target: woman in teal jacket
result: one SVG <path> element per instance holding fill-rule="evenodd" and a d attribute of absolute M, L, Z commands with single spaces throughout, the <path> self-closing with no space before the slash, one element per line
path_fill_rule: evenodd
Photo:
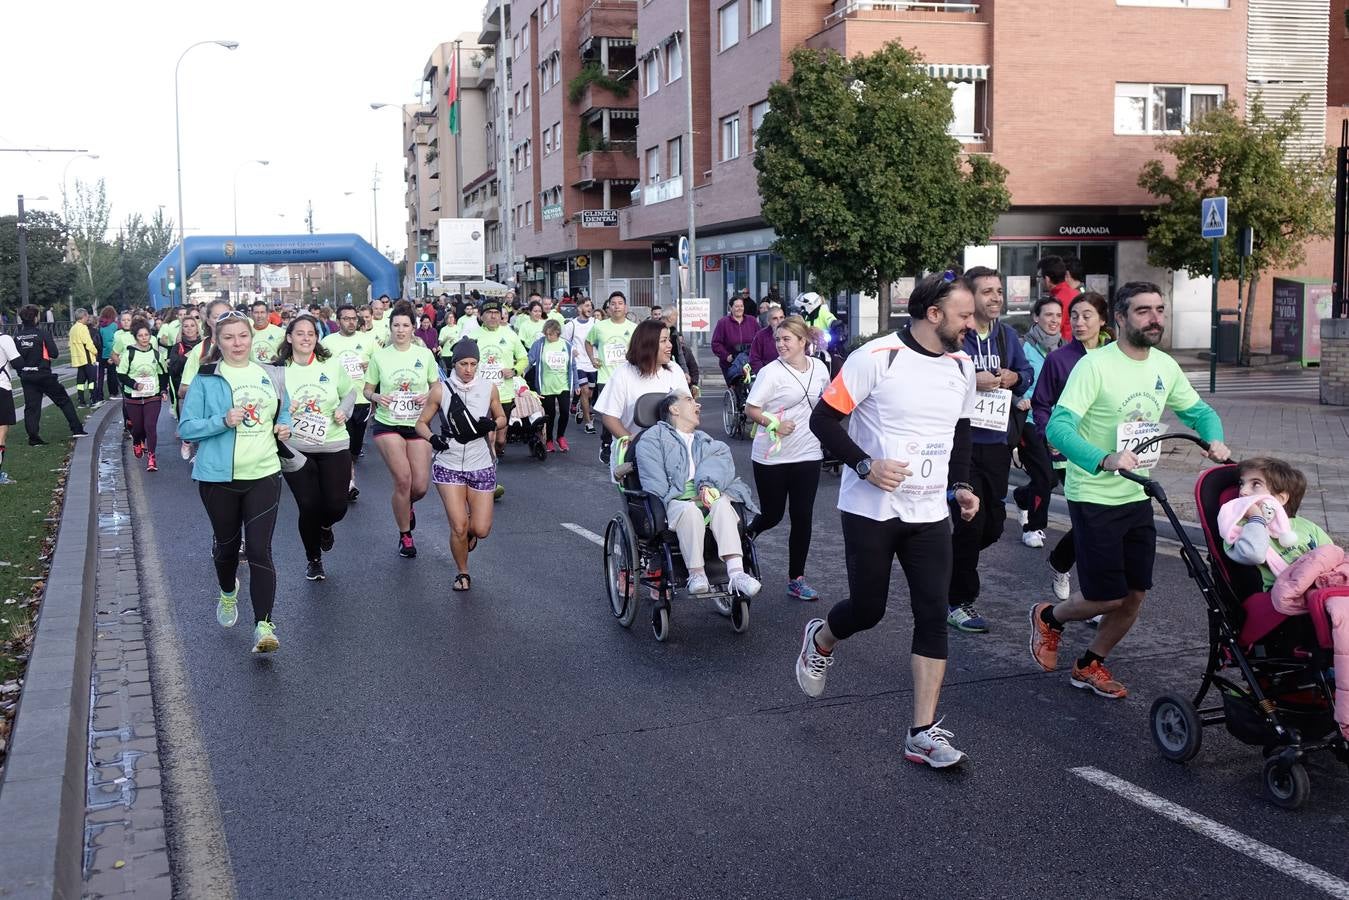
<path fill-rule="evenodd" d="M 255 624 L 252 650 L 256 653 L 274 652 L 280 646 L 271 620 L 277 581 L 270 548 L 279 504 L 282 465 L 279 443 L 290 439 L 291 407 L 273 367 L 251 361 L 252 324 L 245 314 L 229 310 L 215 322 L 215 341 L 185 396 L 179 426 L 179 438 L 199 445 L 192 471 L 213 530 L 212 554 L 221 591 L 216 618 L 221 627 L 232 627 L 237 620 L 238 581 L 237 572 L 241 543 L 245 543 Z"/>

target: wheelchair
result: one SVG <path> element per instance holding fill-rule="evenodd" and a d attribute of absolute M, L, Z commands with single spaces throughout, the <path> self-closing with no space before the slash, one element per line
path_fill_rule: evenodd
<path fill-rule="evenodd" d="M 642 589 L 647 589 L 652 601 L 651 628 L 656 641 L 667 641 L 671 626 L 671 605 L 688 577 L 688 568 L 680 550 L 676 534 L 668 527 L 663 501 L 642 489 L 634 463 L 625 462 L 615 470 L 624 508 L 609 521 L 604 533 L 603 549 L 606 591 L 612 614 L 625 629 L 632 625 L 638 614 Z M 750 599 L 728 590 L 728 575 L 712 534 L 706 535 L 704 567 L 712 590 L 708 594 L 691 595 L 711 600 L 721 613 L 729 617 L 734 633 L 745 633 L 750 623 Z M 755 543 L 747 532 L 750 516 L 742 504 L 734 504 L 740 518 L 739 529 L 744 570 L 756 578 L 760 576 Z M 644 430 L 656 423 L 658 406 L 666 395 L 653 393 L 638 398 L 633 421 Z M 642 438 L 640 433 L 628 447 L 628 458 L 632 461 L 636 443 Z"/>
<path fill-rule="evenodd" d="M 722 417 L 724 430 L 728 438 L 744 438 L 750 435 L 750 423 L 745 412 L 745 406 L 754 376 L 750 369 L 747 354 L 739 353 L 727 373 L 741 372 L 741 376 L 732 381 L 728 380 L 728 384 L 723 396 Z"/>

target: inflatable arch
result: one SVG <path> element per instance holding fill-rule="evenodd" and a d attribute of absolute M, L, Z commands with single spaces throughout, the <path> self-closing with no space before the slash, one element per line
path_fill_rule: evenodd
<path fill-rule="evenodd" d="M 387 295 L 394 300 L 401 296 L 401 281 L 398 268 L 360 236 L 348 233 L 323 235 L 310 234 L 270 236 L 192 236 L 183 241 L 187 271 L 174 273 L 178 283 L 182 285 L 199 266 L 212 264 L 276 264 L 348 261 L 371 282 L 373 296 Z M 148 275 L 148 285 L 153 307 L 159 308 L 170 304 L 165 288 L 169 268 L 179 266 L 179 248 L 175 245 L 168 254 Z"/>

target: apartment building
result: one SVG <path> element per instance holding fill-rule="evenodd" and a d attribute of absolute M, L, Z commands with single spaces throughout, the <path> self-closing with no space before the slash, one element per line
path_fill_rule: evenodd
<path fill-rule="evenodd" d="M 1178 347 L 1208 344 L 1209 281 L 1156 270 L 1147 264 L 1142 213 L 1151 200 L 1137 185 L 1138 172 L 1163 136 L 1182 133 L 1188 122 L 1229 98 L 1243 104 L 1257 90 L 1275 114 L 1306 93 L 1311 103 L 1299 149 L 1307 153 L 1325 145 L 1328 0 L 992 0 L 959 3 L 870 0 L 690 0 L 692 56 L 684 45 L 683 4 L 652 0 L 639 7 L 637 139 L 641 188 L 620 220 L 623 238 L 657 241 L 672 239 L 686 229 L 686 190 L 693 189 L 697 222 L 697 290 L 718 304 L 740 287 L 760 297 L 773 288 L 788 298 L 809 286 L 810 274 L 786 263 L 770 250 L 776 235 L 762 221 L 753 160 L 756 127 L 767 110 L 767 87 L 789 75 L 785 56 L 798 45 L 834 49 L 851 57 L 897 40 L 920 53 L 929 72 L 952 88 L 952 131 L 968 153 L 988 154 L 1007 169 L 1013 207 L 997 221 L 989 246 L 966 248 L 964 264 L 996 265 L 1005 275 L 1012 308 L 1025 308 L 1038 292 L 1034 262 L 1049 253 L 1077 255 L 1085 263 L 1088 286 L 1109 293 L 1126 280 L 1159 281 L 1172 294 L 1172 337 Z M 694 146 L 686 146 L 690 130 L 681 79 L 692 74 Z M 852 310 L 871 318 L 875 300 L 854 296 Z M 911 278 L 894 291 L 895 315 L 903 308 Z M 1343 1 L 1337 0 L 1338 27 L 1345 31 Z"/>
<path fill-rule="evenodd" d="M 510 166 L 510 131 L 513 64 L 509 51 L 511 30 L 511 5 L 509 0 L 490 0 L 485 7 L 478 43 L 486 49 L 493 71 L 485 91 L 486 113 L 484 140 L 490 171 L 486 178 L 465 187 L 467 209 L 480 210 L 485 222 L 487 278 L 503 283 L 513 283 L 524 274 L 523 259 L 517 267 L 510 222 L 514 205 L 512 198 L 512 172 Z"/>

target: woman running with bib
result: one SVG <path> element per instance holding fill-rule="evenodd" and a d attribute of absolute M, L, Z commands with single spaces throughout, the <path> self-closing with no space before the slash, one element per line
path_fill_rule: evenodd
<path fill-rule="evenodd" d="M 474 340 L 462 339 L 454 346 L 449 375 L 438 387 L 432 390 L 416 426 L 417 433 L 429 442 L 436 452 L 432 466 L 432 477 L 443 502 L 451 528 L 450 549 L 457 568 L 452 590 L 463 592 L 471 588 L 471 578 L 468 572 L 468 556 L 479 540 L 488 536 L 492 527 L 496 468 L 493 440 L 496 431 L 506 428 L 507 418 L 499 399 L 497 386 L 478 375 L 478 349 Z"/>
<path fill-rule="evenodd" d="M 225 628 L 237 622 L 239 553 L 245 538 L 254 618 L 253 653 L 269 653 L 279 648 L 272 617 L 277 579 L 270 551 L 280 497 L 281 467 L 277 441 L 290 439 L 289 399 L 277 387 L 274 368 L 256 363 L 250 357 L 253 336 L 251 322 L 245 314 L 229 310 L 215 321 L 215 343 L 203 362 L 186 395 L 178 433 L 199 447 L 192 470 L 213 531 L 212 555 L 220 588 L 216 621 Z"/>
<path fill-rule="evenodd" d="M 157 425 L 164 393 L 168 385 L 168 363 L 166 351 L 154 342 L 148 322 L 144 319 L 136 319 L 130 327 L 135 341 L 122 352 L 117 370 L 122 387 L 124 417 L 130 423 L 134 456 L 139 459 L 146 455 L 146 472 L 157 472 Z"/>
<path fill-rule="evenodd" d="M 568 424 L 569 412 L 567 403 L 574 370 L 574 357 L 568 345 L 561 337 L 562 327 L 556 320 L 546 319 L 542 328 L 542 340 L 531 346 L 530 357 L 533 386 L 540 395 L 544 411 L 546 450 L 568 452 L 569 447 L 564 435 Z"/>
<path fill-rule="evenodd" d="M 355 407 L 355 386 L 341 362 L 320 343 L 318 320 L 306 312 L 292 320 L 279 347 L 277 361 L 284 377 L 283 390 L 289 396 L 292 419 L 289 448 L 304 460 L 303 467 L 282 473 L 299 509 L 298 526 L 307 561 L 305 577 L 309 580 L 326 580 L 321 554 L 332 550 L 335 540 L 333 528 L 347 513 L 351 457 L 346 424 Z"/>
<path fill-rule="evenodd" d="M 393 478 L 392 510 L 399 533 L 399 555 L 405 558 L 415 558 L 416 548 L 412 536 L 416 521 L 413 505 L 427 493 L 430 478 L 431 448 L 415 428 L 426 401 L 431 383 L 440 381 L 440 373 L 433 353 L 419 341 L 414 342 L 414 312 L 410 303 L 399 300 L 388 317 L 390 344 L 371 353 L 363 395 L 375 406 L 373 439 Z"/>

